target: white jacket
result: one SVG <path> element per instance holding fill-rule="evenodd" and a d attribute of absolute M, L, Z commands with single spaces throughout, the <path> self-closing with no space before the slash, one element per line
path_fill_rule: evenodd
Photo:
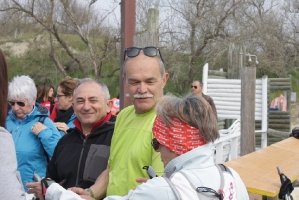
<path fill-rule="evenodd" d="M 20 174 L 17 170 L 17 164 L 16 153 L 14 143 L 11 135 L 7 130 L 2 127 L 0 127 L 0 164 L 1 162 L 0 175 L 1 180 L 0 183 L 0 199 L 21 200 L 25 200 L 26 198 L 21 179 Z"/>
<path fill-rule="evenodd" d="M 80 196 L 69 190 L 64 189 L 63 187 L 56 183 L 52 183 L 47 189 L 46 195 L 45 198 L 47 200 L 82 200 L 82 198 Z"/>
<path fill-rule="evenodd" d="M 175 173 L 183 171 L 185 174 L 189 174 L 188 179 L 197 187 L 203 186 L 211 188 L 217 191 L 220 187 L 220 175 L 218 170 L 214 163 L 214 153 L 211 148 L 210 144 L 206 144 L 182 155 L 177 157 L 169 162 L 164 171 L 165 173 L 169 173 L 173 174 L 172 178 L 171 178 L 175 185 L 185 185 L 178 182 L 176 176 L 180 173 Z M 175 194 L 166 181 L 163 177 L 156 177 L 151 179 L 137 187 L 135 190 L 130 190 L 128 195 L 122 197 L 120 196 L 107 196 L 104 200 L 159 200 L 161 199 L 166 200 L 177 200 Z M 234 178 L 235 182 L 236 193 L 237 200 L 250 200 L 245 186 L 243 182 L 237 172 L 230 168 Z M 64 200 L 81 200 L 81 198 L 75 197 L 73 193 L 68 192 L 68 195 L 73 195 L 70 198 L 65 196 L 65 198 L 55 196 L 55 199 Z M 46 200 L 54 199 L 54 193 L 63 194 L 63 192 L 59 190 L 60 191 L 53 191 L 51 198 L 46 198 Z M 47 196 L 50 191 L 49 190 L 53 184 L 47 189 Z"/>

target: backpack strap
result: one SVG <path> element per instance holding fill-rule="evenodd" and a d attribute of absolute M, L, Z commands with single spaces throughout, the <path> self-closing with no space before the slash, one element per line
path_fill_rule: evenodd
<path fill-rule="evenodd" d="M 210 197 L 211 196 L 207 194 L 214 194 L 219 200 L 223 200 L 224 196 L 224 190 L 223 192 L 224 182 L 224 178 L 223 173 L 226 172 L 227 172 L 233 176 L 231 171 L 229 168 L 222 164 L 218 164 L 214 166 L 216 166 L 219 172 L 220 176 L 220 187 L 218 192 L 211 188 L 205 187 L 197 187 L 189 180 L 187 176 L 183 171 L 182 171 L 178 173 L 182 174 L 189 183 L 192 188 L 197 192 L 199 199 L 203 198 L 200 195 L 200 194 L 206 197 Z M 179 192 L 176 188 L 174 184 L 171 182 L 170 178 L 173 173 L 167 173 L 163 175 L 163 177 L 169 185 L 174 192 L 178 200 L 181 200 L 182 198 Z"/>
<path fill-rule="evenodd" d="M 44 122 L 46 118 L 45 116 L 41 116 L 38 121 L 39 122 L 43 124 L 44 124 Z"/>
<path fill-rule="evenodd" d="M 182 198 L 179 192 L 169 178 L 172 174 L 172 173 L 170 174 L 163 174 L 163 176 L 162 176 L 166 181 L 169 185 L 171 189 L 172 189 L 176 196 L 178 200 L 181 200 Z"/>

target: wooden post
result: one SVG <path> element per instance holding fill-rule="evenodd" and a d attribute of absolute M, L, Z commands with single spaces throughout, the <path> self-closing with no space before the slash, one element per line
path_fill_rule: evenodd
<path fill-rule="evenodd" d="M 255 151 L 255 95 L 256 73 L 256 68 L 254 67 L 244 67 L 240 69 L 241 83 L 241 150 L 240 155 L 242 156 Z"/>
<path fill-rule="evenodd" d="M 246 48 L 243 46 L 235 46 L 234 44 L 230 44 L 228 54 L 228 65 L 227 78 L 230 79 L 240 79 L 240 69 L 243 68 L 244 64 Z M 225 127 L 226 129 L 230 127 L 233 122 L 233 120 L 231 119 L 226 119 L 225 122 Z"/>
<path fill-rule="evenodd" d="M 119 97 L 120 99 L 120 109 L 122 109 L 130 105 L 131 105 L 131 103 L 129 97 L 127 96 L 127 92 L 122 79 L 123 70 L 122 65 L 123 64 L 124 52 L 125 48 L 127 48 L 133 46 L 133 39 L 135 32 L 135 0 L 121 0 L 121 43 L 120 64 L 120 74 L 119 79 L 120 89 L 120 93 Z"/>
<path fill-rule="evenodd" d="M 148 11 L 147 27 L 147 31 L 139 35 L 134 36 L 134 46 L 141 47 L 151 46 L 155 46 L 159 47 L 159 37 L 158 33 L 159 15 L 159 10 L 154 8 L 150 8 Z"/>

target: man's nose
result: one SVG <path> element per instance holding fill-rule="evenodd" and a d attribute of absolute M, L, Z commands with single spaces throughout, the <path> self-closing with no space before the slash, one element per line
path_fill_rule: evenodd
<path fill-rule="evenodd" d="M 86 110 L 90 109 L 91 108 L 90 103 L 89 101 L 85 101 L 83 105 L 83 109 Z"/>
<path fill-rule="evenodd" d="M 145 93 L 147 92 L 147 87 L 145 83 L 140 83 L 138 87 L 138 93 L 142 93 L 140 94 Z"/>

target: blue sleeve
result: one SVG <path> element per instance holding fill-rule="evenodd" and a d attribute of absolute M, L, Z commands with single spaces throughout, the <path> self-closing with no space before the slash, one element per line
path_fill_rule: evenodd
<path fill-rule="evenodd" d="M 46 118 L 44 122 L 44 124 L 47 128 L 41 131 L 38 135 L 38 137 L 43 145 L 43 147 L 49 156 L 49 158 L 51 158 L 58 141 L 60 140 L 61 136 L 60 132 L 58 130 L 50 118 Z"/>

